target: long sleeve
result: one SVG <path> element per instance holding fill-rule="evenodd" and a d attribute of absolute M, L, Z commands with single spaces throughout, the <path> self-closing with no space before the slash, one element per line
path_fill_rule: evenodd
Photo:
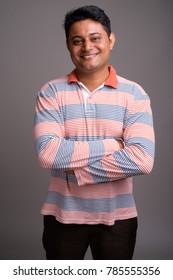
<path fill-rule="evenodd" d="M 55 90 L 51 84 L 46 84 L 43 88 L 38 94 L 36 102 L 36 107 L 35 120 L 34 131 L 35 147 L 38 160 L 42 168 L 46 169 L 59 170 L 65 170 L 70 169 L 81 168 L 87 166 L 89 161 L 90 164 L 102 159 L 104 156 L 109 155 L 116 151 L 120 149 L 118 142 L 114 139 L 107 139 L 92 141 L 74 141 L 66 139 L 65 124 L 65 118 L 63 113 L 62 106 L 58 99 L 58 94 Z"/>
<path fill-rule="evenodd" d="M 150 100 L 147 94 L 138 86 L 134 86 L 133 97 L 127 106 L 126 113 L 124 120 L 124 128 L 123 137 L 125 145 L 124 149 L 115 152 L 111 155 L 105 156 L 101 159 L 95 162 L 89 164 L 89 166 L 79 169 L 75 170 L 75 174 L 79 185 L 87 185 L 95 183 L 100 183 L 118 180 L 134 176 L 139 175 L 149 174 L 152 169 L 154 160 L 155 144 L 154 145 L 155 139 L 154 134 L 152 114 L 150 104 Z"/>

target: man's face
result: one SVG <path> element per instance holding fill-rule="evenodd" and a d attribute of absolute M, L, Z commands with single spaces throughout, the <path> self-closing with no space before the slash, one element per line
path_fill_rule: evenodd
<path fill-rule="evenodd" d="M 110 51 L 113 47 L 115 41 L 115 37 L 112 32 L 109 38 L 106 32 L 101 24 L 92 20 L 88 19 L 86 20 L 78 21 L 71 26 L 68 38 L 67 46 L 71 56 L 71 58 L 75 66 L 78 73 L 90 73 L 98 71 L 102 69 L 107 68 L 110 54 Z"/>

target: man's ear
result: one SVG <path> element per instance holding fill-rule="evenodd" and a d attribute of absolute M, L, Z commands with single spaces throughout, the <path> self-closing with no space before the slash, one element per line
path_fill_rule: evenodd
<path fill-rule="evenodd" d="M 112 50 L 116 41 L 115 33 L 113 32 L 112 31 L 109 37 L 110 45 L 110 49 Z"/>

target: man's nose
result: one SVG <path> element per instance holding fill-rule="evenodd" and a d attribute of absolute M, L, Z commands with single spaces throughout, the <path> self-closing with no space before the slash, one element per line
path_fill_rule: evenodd
<path fill-rule="evenodd" d="M 93 47 L 93 43 L 89 40 L 85 40 L 83 43 L 83 50 L 88 51 L 92 49 Z"/>

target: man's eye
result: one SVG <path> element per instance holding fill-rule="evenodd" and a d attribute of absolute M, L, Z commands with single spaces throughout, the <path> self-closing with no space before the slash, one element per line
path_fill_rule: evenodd
<path fill-rule="evenodd" d="M 73 45 L 79 45 L 83 43 L 83 41 L 81 40 L 74 40 L 73 43 Z"/>
<path fill-rule="evenodd" d="M 100 37 L 94 37 L 90 40 L 94 42 L 101 40 L 100 39 Z"/>

